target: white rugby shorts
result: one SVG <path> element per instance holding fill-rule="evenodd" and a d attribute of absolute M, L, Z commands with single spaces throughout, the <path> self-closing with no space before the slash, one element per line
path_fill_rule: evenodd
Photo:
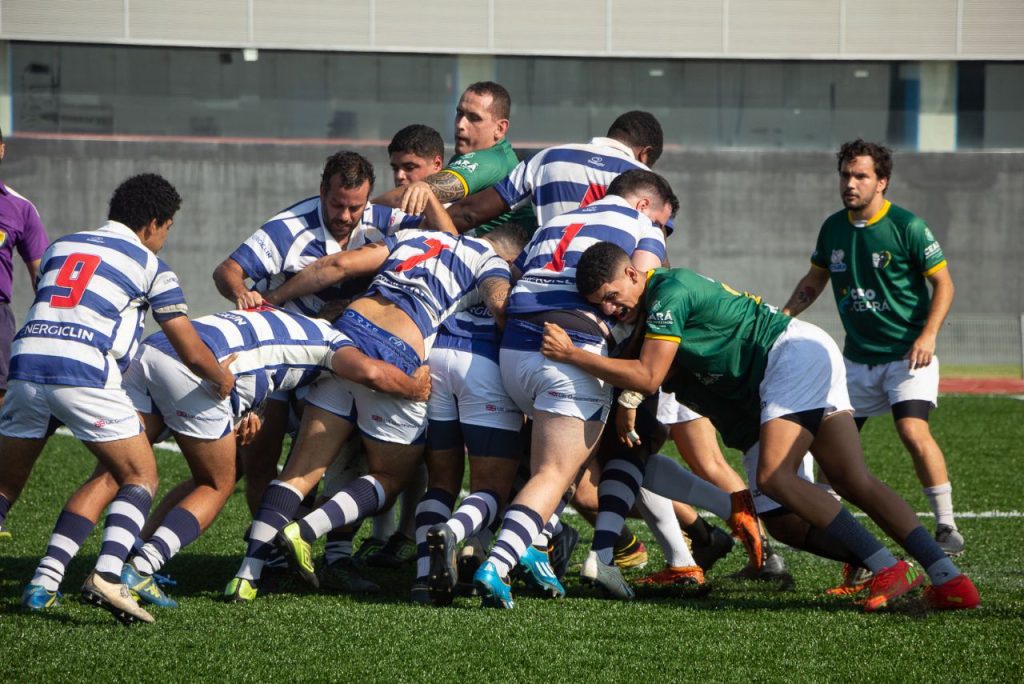
<path fill-rule="evenodd" d="M 674 393 L 668 393 L 661 391 L 658 398 L 657 418 L 658 422 L 668 426 L 676 424 L 687 423 L 703 417 L 702 415 L 694 411 L 676 400 Z"/>
<path fill-rule="evenodd" d="M 905 401 L 918 400 L 929 402 L 933 408 L 937 406 L 939 379 L 939 360 L 934 356 L 930 365 L 911 371 L 908 360 L 902 359 L 879 365 L 868 365 L 855 362 L 844 358 L 849 396 L 855 411 L 855 417 L 871 417 L 890 413 L 892 405 Z"/>
<path fill-rule="evenodd" d="M 428 402 L 427 415 L 429 421 L 458 421 L 463 424 L 492 428 L 519 433 L 523 424 L 523 413 L 506 392 L 498 363 L 484 355 L 464 350 L 434 347 L 430 352 L 428 362 L 431 374 L 431 394 Z"/>
<path fill-rule="evenodd" d="M 540 352 L 503 348 L 500 352 L 500 363 L 501 377 L 508 394 L 523 413 L 532 418 L 534 411 L 541 411 L 578 418 L 585 421 L 599 420 L 602 424 L 606 423 L 611 403 L 611 386 L 573 365 L 551 361 Z M 606 346 L 603 342 L 598 345 L 581 345 L 581 349 L 607 356 Z"/>
<path fill-rule="evenodd" d="M 793 319 L 770 349 L 764 377 L 759 387 L 761 399 L 761 423 L 787 415 L 820 408 L 825 410 L 824 416 L 852 409 L 847 391 L 845 367 L 842 356 L 835 342 L 825 331 L 807 322 Z"/>
<path fill-rule="evenodd" d="M 46 436 L 51 419 L 56 419 L 65 425 L 76 438 L 84 442 L 108 442 L 134 437 L 144 430 L 133 403 L 122 388 L 87 388 L 63 385 L 52 385 L 11 379 L 9 383 L 3 408 L 0 412 L 0 434 L 10 437 L 28 439 L 40 439 Z"/>
<path fill-rule="evenodd" d="M 306 398 L 306 402 L 340 417 L 355 422 L 364 435 L 380 441 L 403 444 L 413 444 L 423 437 L 427 422 L 427 402 L 416 402 L 377 392 L 361 384 L 339 378 L 333 375 L 319 379 L 311 388 Z"/>

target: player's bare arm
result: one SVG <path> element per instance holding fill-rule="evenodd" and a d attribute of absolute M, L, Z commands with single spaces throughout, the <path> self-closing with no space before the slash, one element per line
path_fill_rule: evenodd
<path fill-rule="evenodd" d="M 25 263 L 29 276 L 31 284 L 33 288 L 33 292 L 37 292 L 37 283 L 39 272 L 39 268 L 41 263 L 41 259 L 37 259 Z"/>
<path fill-rule="evenodd" d="M 426 188 L 424 215 L 424 223 L 425 227 L 444 232 L 457 237 L 459 233 L 441 201 Z"/>
<path fill-rule="evenodd" d="M 322 257 L 308 266 L 277 288 L 267 293 L 264 298 L 269 302 L 276 305 L 307 295 L 316 293 L 350 278 L 356 278 L 375 274 L 388 257 L 388 250 L 383 244 L 373 243 L 352 251 L 342 252 Z"/>
<path fill-rule="evenodd" d="M 783 313 L 796 317 L 805 310 L 817 299 L 828 283 L 830 275 L 827 269 L 812 265 L 807 274 L 800 280 L 793 293 L 783 308 Z"/>
<path fill-rule="evenodd" d="M 594 376 L 624 390 L 633 390 L 649 396 L 657 391 L 666 377 L 677 352 L 678 342 L 646 338 L 638 359 L 623 359 L 606 357 L 578 348 L 560 326 L 546 322 L 541 350 L 546 357 L 559 362 L 571 363 Z"/>
<path fill-rule="evenodd" d="M 465 233 L 496 218 L 510 209 L 501 196 L 492 186 L 457 201 L 449 206 L 447 211 L 459 233 Z"/>
<path fill-rule="evenodd" d="M 947 267 L 927 277 L 933 288 L 931 306 L 923 330 L 911 347 L 906 356 L 911 369 L 926 367 L 930 364 L 934 356 L 938 333 L 952 305 L 955 289 Z"/>
<path fill-rule="evenodd" d="M 371 358 L 355 347 L 344 347 L 333 354 L 332 361 L 332 368 L 339 377 L 364 385 L 376 391 L 415 401 L 426 401 L 429 397 L 431 386 L 429 369 L 426 365 L 419 367 L 412 376 L 407 375 L 394 365 Z"/>
<path fill-rule="evenodd" d="M 261 305 L 264 299 L 261 294 L 250 289 L 245 282 L 247 275 L 241 266 L 233 259 L 229 257 L 219 264 L 213 274 L 214 282 L 220 294 L 233 303 L 240 309 L 252 308 Z"/>
<path fill-rule="evenodd" d="M 510 282 L 504 278 L 492 277 L 481 282 L 478 288 L 486 306 L 495 318 L 495 323 L 499 329 L 503 329 L 506 321 L 507 301 L 511 286 Z"/>
<path fill-rule="evenodd" d="M 454 174 L 446 171 L 442 171 L 429 175 L 422 182 L 426 184 L 441 203 L 446 203 L 455 201 L 465 197 L 466 191 L 462 181 Z M 372 200 L 374 204 L 396 208 L 401 208 L 404 197 L 409 186 L 402 186 L 390 190 L 376 197 Z"/>
<path fill-rule="evenodd" d="M 645 273 L 650 270 L 658 268 L 662 266 L 662 262 L 661 258 L 651 252 L 644 250 L 635 250 L 630 258 L 632 264 L 640 273 Z"/>
<path fill-rule="evenodd" d="M 217 396 L 223 399 L 229 396 L 234 386 L 235 378 L 228 368 L 236 355 L 228 356 L 223 362 L 219 362 L 197 333 L 190 319 L 183 314 L 160 322 L 160 326 L 183 364 L 198 377 L 211 383 Z"/>

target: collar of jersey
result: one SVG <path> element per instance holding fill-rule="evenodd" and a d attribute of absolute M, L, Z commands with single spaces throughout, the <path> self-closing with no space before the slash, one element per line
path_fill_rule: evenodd
<path fill-rule="evenodd" d="M 141 245 L 142 243 L 137 233 L 125 224 L 112 220 L 108 220 L 107 224 L 99 229 L 115 233 Z"/>
<path fill-rule="evenodd" d="M 614 148 L 622 152 L 632 159 L 637 160 L 631 148 L 620 141 L 612 138 L 604 137 L 595 137 L 591 139 L 590 144 L 594 145 Z"/>
<path fill-rule="evenodd" d="M 867 221 L 864 225 L 864 227 L 870 226 L 875 224 L 885 217 L 891 206 L 891 202 L 886 199 L 883 205 L 878 212 Z M 856 225 L 855 221 L 852 217 L 851 212 L 847 211 L 847 217 L 850 224 Z"/>

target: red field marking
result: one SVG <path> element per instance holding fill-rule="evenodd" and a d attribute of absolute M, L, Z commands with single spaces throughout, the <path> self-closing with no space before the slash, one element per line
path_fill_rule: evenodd
<path fill-rule="evenodd" d="M 1024 394 L 1024 379 L 1004 378 L 942 378 L 940 382 L 939 389 L 941 393 L 970 394 Z"/>

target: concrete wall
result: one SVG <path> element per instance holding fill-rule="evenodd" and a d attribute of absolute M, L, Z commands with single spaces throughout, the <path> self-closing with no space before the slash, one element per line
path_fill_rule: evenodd
<path fill-rule="evenodd" d="M 0 173 L 3 180 L 36 203 L 52 238 L 102 224 L 111 192 L 122 179 L 145 170 L 159 172 L 174 183 L 185 200 L 162 256 L 180 276 L 195 314 L 227 309 L 209 279 L 212 269 L 267 218 L 293 202 L 316 193 L 323 159 L 335 149 L 321 146 L 30 140 L 11 138 Z M 690 267 L 743 289 L 761 293 L 770 302 L 783 303 L 806 268 L 821 220 L 840 207 L 834 159 L 828 152 L 743 150 L 668 152 L 656 169 L 666 175 L 682 201 L 677 233 L 669 240 L 672 263 Z M 945 250 L 958 289 L 953 314 L 1024 312 L 1024 249 L 1020 224 L 1024 211 L 1024 153 L 898 153 L 889 198 L 926 218 Z M 379 191 L 392 186 L 384 147 L 360 148 L 377 167 Z M 17 266 L 15 309 L 20 318 L 31 299 L 23 268 Z M 809 313 L 823 315 L 834 308 L 826 298 Z"/>
<path fill-rule="evenodd" d="M 422 0 L 176 0 L 2 0 L 0 38 L 18 40 L 71 41 L 131 44 L 477 54 L 518 54 L 828 59 L 886 58 L 913 59 L 1019 59 L 1024 52 L 1024 5 L 1018 0 L 692 0 Z"/>

